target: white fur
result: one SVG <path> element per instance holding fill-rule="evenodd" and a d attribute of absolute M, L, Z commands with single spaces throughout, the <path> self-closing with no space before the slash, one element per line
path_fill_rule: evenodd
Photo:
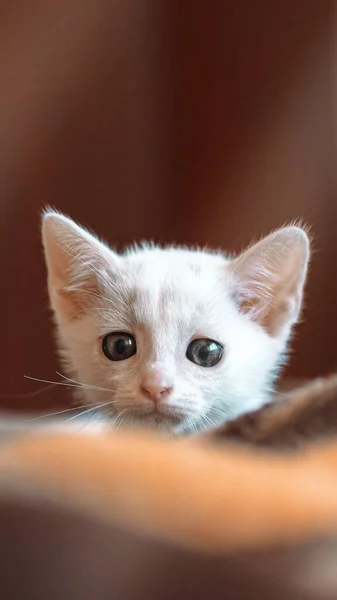
<path fill-rule="evenodd" d="M 158 424 L 178 433 L 208 426 L 257 408 L 267 400 L 275 376 L 283 358 L 292 325 L 298 317 L 298 305 L 292 311 L 279 335 L 270 335 L 249 312 L 242 312 L 236 301 L 238 285 L 244 287 L 231 267 L 233 261 L 218 253 L 172 247 L 164 249 L 154 246 L 135 247 L 122 255 L 118 255 L 65 217 L 49 211 L 44 217 L 44 242 L 49 273 L 49 293 L 55 313 L 62 356 L 71 376 L 82 383 L 100 387 L 106 390 L 81 389 L 82 401 L 102 403 L 112 399 L 108 414 L 118 422 L 133 421 Z M 204 369 L 189 361 L 186 356 L 187 347 L 192 338 L 205 338 L 215 339 L 224 346 L 224 356 L 218 365 Z M 114 331 L 124 331 L 135 335 L 138 353 L 127 361 L 110 362 L 102 352 L 102 336 Z M 153 402 L 141 394 L 141 385 L 154 369 L 160 372 L 168 385 L 173 387 L 172 394 L 160 402 L 161 416 L 153 415 Z M 80 293 L 88 304 L 82 315 L 69 317 L 59 305 L 58 294 L 62 288 Z M 302 273 L 298 278 L 296 290 L 301 298 L 308 253 L 301 263 Z M 85 288 L 88 277 L 94 277 L 99 286 L 99 295 Z M 256 272 L 268 273 L 267 265 L 256 264 Z M 179 415 L 178 422 L 169 417 Z M 63 265 L 67 267 L 62 280 Z M 64 261 L 60 268 L 61 252 Z"/>

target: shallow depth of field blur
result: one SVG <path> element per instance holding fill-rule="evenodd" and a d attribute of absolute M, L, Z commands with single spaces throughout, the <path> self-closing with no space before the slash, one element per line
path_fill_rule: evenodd
<path fill-rule="evenodd" d="M 1 395 L 31 392 L 40 386 L 24 379 L 24 374 L 54 380 L 57 367 L 45 285 L 45 272 L 39 234 L 41 208 L 47 203 L 71 215 L 120 248 L 132 241 L 150 238 L 160 242 L 199 243 L 237 252 L 260 234 L 300 217 L 311 225 L 316 248 L 311 267 L 303 322 L 298 328 L 286 377 L 305 378 L 330 372 L 336 367 L 337 307 L 337 223 L 336 212 L 337 184 L 337 16 L 334 2 L 323 0 L 278 1 L 256 0 L 216 0 L 185 2 L 181 0 L 65 1 L 54 0 L 22 2 L 3 0 L 0 27 L 0 130 L 1 266 L 2 292 Z M 63 388 L 29 398 L 0 400 L 3 406 L 14 408 L 47 408 L 67 402 Z"/>

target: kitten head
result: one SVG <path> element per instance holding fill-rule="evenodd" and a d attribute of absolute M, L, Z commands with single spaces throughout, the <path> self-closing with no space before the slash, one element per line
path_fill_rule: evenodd
<path fill-rule="evenodd" d="M 55 212 L 47 211 L 43 218 L 43 241 L 48 272 L 48 285 L 51 305 L 55 315 L 61 352 L 69 373 L 84 385 L 80 391 L 88 403 L 106 404 L 110 414 L 121 422 L 135 420 L 166 427 L 178 432 L 207 426 L 256 408 L 264 402 L 285 352 L 291 329 L 299 314 L 309 254 L 308 237 L 299 227 L 287 227 L 276 231 L 235 258 L 229 259 L 218 253 L 172 247 L 163 249 L 155 246 L 138 247 L 119 255 L 70 219 Z"/>

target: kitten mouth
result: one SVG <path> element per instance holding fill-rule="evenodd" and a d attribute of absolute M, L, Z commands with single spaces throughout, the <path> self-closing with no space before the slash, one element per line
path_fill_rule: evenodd
<path fill-rule="evenodd" d="M 180 412 L 179 414 L 173 411 L 160 410 L 156 407 L 150 412 L 145 413 L 141 412 L 136 415 L 140 420 L 146 422 L 146 421 L 151 422 L 157 425 L 167 424 L 168 425 L 176 425 L 180 424 L 183 419 L 183 416 Z"/>
<path fill-rule="evenodd" d="M 153 415 L 155 422 L 160 423 L 165 422 L 171 422 L 169 423 L 176 425 L 182 422 L 182 416 L 180 416 L 173 414 L 167 414 L 159 412 L 158 413 L 157 411 L 153 413 Z"/>
<path fill-rule="evenodd" d="M 159 420 L 168 420 L 172 422 L 177 424 L 181 422 L 182 421 L 184 417 L 183 413 L 177 411 L 173 409 L 165 409 L 165 407 L 161 408 L 155 407 L 153 412 L 152 413 L 152 414 L 156 420 L 157 417 Z"/>

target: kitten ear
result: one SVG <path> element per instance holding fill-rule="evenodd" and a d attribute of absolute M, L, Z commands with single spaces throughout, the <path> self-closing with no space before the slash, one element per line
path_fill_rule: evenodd
<path fill-rule="evenodd" d="M 114 262 L 118 260 L 118 256 L 87 231 L 65 216 L 54 211 L 48 211 L 43 215 L 42 226 L 42 237 L 48 274 L 48 287 L 51 304 L 58 316 L 64 319 L 72 320 L 77 318 L 83 314 L 93 302 L 101 294 L 110 272 L 113 272 Z"/>
<path fill-rule="evenodd" d="M 241 310 L 266 329 L 271 336 L 287 337 L 291 327 L 296 321 L 299 315 L 301 304 L 309 257 L 309 240 L 305 232 L 297 226 L 291 226 L 276 231 L 248 249 L 231 262 L 229 268 L 233 275 L 236 283 L 236 295 Z"/>

